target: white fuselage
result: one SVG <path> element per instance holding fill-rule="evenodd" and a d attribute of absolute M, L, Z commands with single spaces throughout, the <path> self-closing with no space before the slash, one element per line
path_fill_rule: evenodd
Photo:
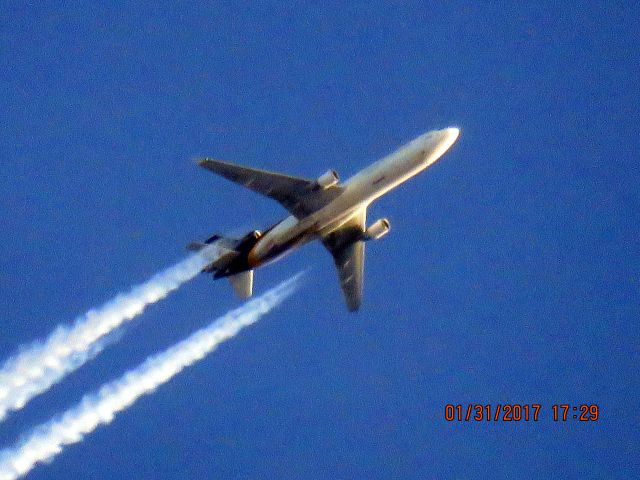
<path fill-rule="evenodd" d="M 252 268 L 277 259 L 285 253 L 310 241 L 328 234 L 339 227 L 378 198 L 428 167 L 441 157 L 452 146 L 459 134 L 459 130 L 454 127 L 425 133 L 396 151 L 359 172 L 341 185 L 344 190 L 335 200 L 319 210 L 303 218 L 290 216 L 279 223 L 260 238 L 248 255 L 249 264 Z"/>

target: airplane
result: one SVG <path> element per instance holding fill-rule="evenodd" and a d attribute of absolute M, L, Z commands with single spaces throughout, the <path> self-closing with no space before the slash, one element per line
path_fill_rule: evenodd
<path fill-rule="evenodd" d="M 195 252 L 215 243 L 220 252 L 201 272 L 213 274 L 214 279 L 227 277 L 240 298 L 250 298 L 253 288 L 253 272 L 255 268 L 274 261 L 289 252 L 313 240 L 320 240 L 333 257 L 348 310 L 354 312 L 360 308 L 363 294 L 364 250 L 365 242 L 379 239 L 390 231 L 390 223 L 385 217 L 366 227 L 366 210 L 371 203 L 389 191 L 427 168 L 440 158 L 455 142 L 459 135 L 459 128 L 450 127 L 425 133 L 403 146 L 395 152 L 374 163 L 341 184 L 335 170 L 329 170 L 316 179 L 299 178 L 206 158 L 198 161 L 200 166 L 231 181 L 277 201 L 290 213 L 288 217 L 263 231 L 255 230 L 240 238 L 230 238 L 215 234 L 203 242 L 193 242 L 186 247 Z"/>

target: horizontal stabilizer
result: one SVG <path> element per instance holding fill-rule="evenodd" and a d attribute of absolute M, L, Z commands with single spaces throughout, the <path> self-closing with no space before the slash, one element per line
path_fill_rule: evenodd
<path fill-rule="evenodd" d="M 238 242 L 237 240 L 215 235 L 215 239 L 211 242 L 208 240 L 204 242 L 198 241 L 193 241 L 186 246 L 187 250 L 197 252 L 203 251 L 207 254 L 204 257 L 212 261 L 204 267 L 202 271 L 208 273 L 214 273 L 226 270 L 230 264 L 240 253 L 233 248 Z M 203 250 L 212 247 L 212 242 L 215 242 L 215 249 L 211 251 Z"/>
<path fill-rule="evenodd" d="M 249 270 L 228 277 L 230 282 L 233 287 L 235 292 L 240 298 L 244 299 L 248 298 L 252 296 L 253 284 L 253 270 Z"/>
<path fill-rule="evenodd" d="M 238 252 L 230 250 L 222 250 L 219 256 L 214 261 L 203 268 L 203 272 L 212 273 L 216 274 L 218 272 L 225 271 L 229 266 L 234 259 L 239 255 Z M 214 278 L 218 278 L 218 277 L 214 275 Z"/>
<path fill-rule="evenodd" d="M 193 251 L 199 251 L 204 248 L 206 244 L 202 242 L 195 241 L 190 243 L 186 246 L 186 250 Z"/>

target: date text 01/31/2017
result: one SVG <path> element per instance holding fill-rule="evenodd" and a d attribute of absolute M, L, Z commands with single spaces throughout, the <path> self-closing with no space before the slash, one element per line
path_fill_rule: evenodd
<path fill-rule="evenodd" d="M 582 404 L 578 405 L 564 404 L 555 404 L 550 407 L 551 415 L 544 415 L 542 404 L 446 404 L 444 411 L 444 419 L 449 422 L 456 421 L 476 422 L 485 421 L 505 422 L 520 421 L 538 421 L 542 418 L 549 418 L 555 421 L 578 421 L 583 422 L 596 421 L 600 418 L 599 406 L 595 404 Z"/>

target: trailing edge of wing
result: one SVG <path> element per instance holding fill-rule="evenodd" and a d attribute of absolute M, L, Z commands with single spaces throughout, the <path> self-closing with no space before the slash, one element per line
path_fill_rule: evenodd
<path fill-rule="evenodd" d="M 328 204 L 342 192 L 342 187 L 334 186 L 324 190 L 317 188 L 317 183 L 313 180 L 289 176 L 277 173 L 236 165 L 226 162 L 210 159 L 203 159 L 198 162 L 200 166 L 229 180 L 277 201 L 296 217 L 301 217 L 309 214 Z"/>

